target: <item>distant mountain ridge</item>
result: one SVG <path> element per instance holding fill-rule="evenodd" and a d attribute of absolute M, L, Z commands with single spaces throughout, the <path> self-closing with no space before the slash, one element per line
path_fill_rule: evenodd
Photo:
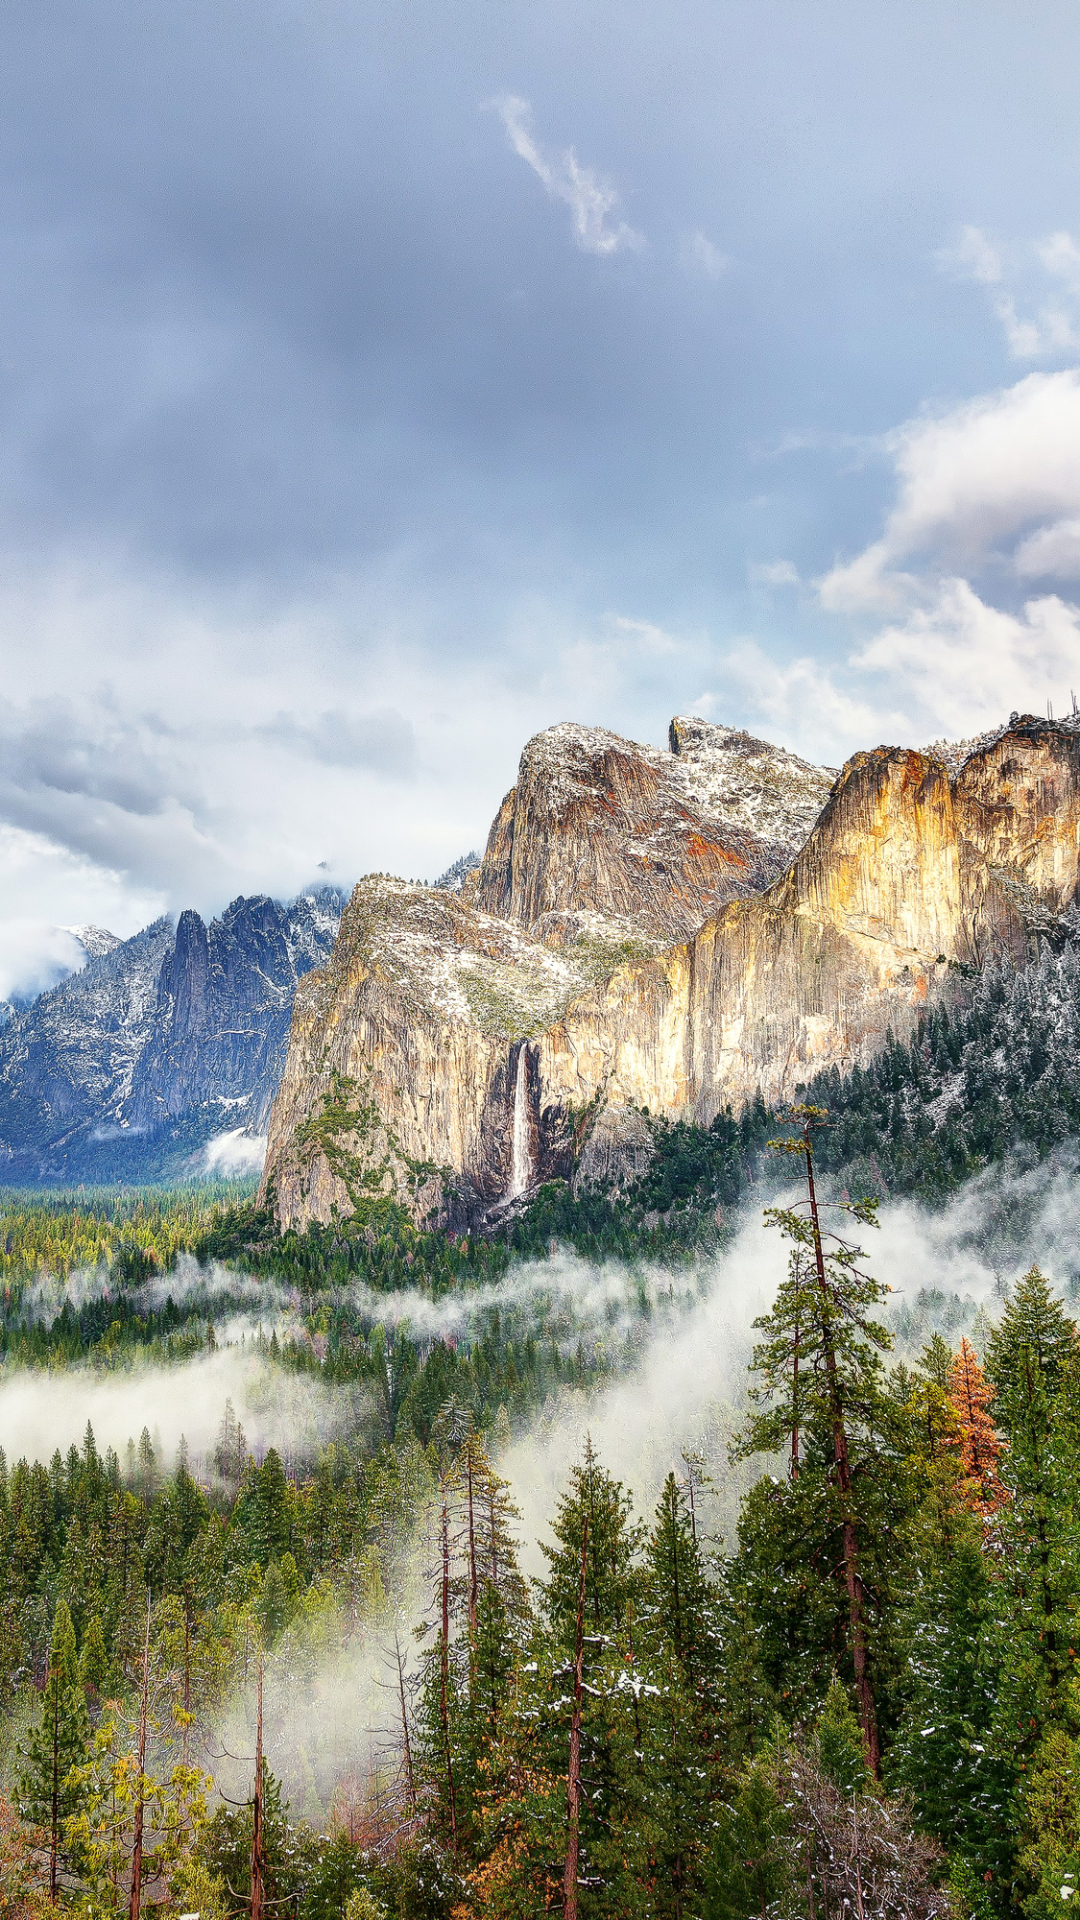
<path fill-rule="evenodd" d="M 345 895 L 327 886 L 282 905 L 264 896 L 240 897 L 208 924 L 194 911 L 183 912 L 175 927 L 165 918 L 111 948 L 103 938 L 84 966 L 11 1016 L 0 1032 L 0 1183 L 78 1180 L 137 1180 L 175 1176 L 212 1137 L 230 1129 L 261 1134 L 283 1068 L 296 982 L 325 961 L 333 948 Z"/>

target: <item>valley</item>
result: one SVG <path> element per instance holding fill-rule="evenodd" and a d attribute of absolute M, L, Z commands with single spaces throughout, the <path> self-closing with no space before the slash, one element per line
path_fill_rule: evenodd
<path fill-rule="evenodd" d="M 111 947 L 10 1019 L 0 1038 L 7 1183 L 0 1200 L 0 1867 L 19 1914 L 296 1914 L 299 1920 L 507 1920 L 566 1907 L 572 1873 L 580 1920 L 836 1913 L 1044 1920 L 1068 1880 L 1075 1722 L 1080 1254 L 1080 730 L 1027 716 L 959 749 L 874 749 L 836 773 L 727 728 L 674 720 L 667 753 L 575 725 L 534 738 L 480 855 L 429 888 L 374 874 L 343 897 L 239 901 L 209 926 L 192 913 Z M 212 1159 L 211 1147 L 265 1132 L 266 1168 Z"/>

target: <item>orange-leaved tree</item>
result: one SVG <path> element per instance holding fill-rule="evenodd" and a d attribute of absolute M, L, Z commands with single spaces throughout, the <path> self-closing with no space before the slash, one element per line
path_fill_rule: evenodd
<path fill-rule="evenodd" d="M 957 1419 L 965 1495 L 987 1523 L 1008 1498 L 998 1472 L 1003 1445 L 988 1411 L 994 1393 L 968 1340 L 964 1337 L 950 1369 L 948 1387 L 949 1399 Z"/>

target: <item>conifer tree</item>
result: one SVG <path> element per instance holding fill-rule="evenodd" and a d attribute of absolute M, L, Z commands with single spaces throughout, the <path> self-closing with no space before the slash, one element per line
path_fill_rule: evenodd
<path fill-rule="evenodd" d="M 1018 1343 L 1002 1373 L 996 1401 L 1010 1443 L 1000 1471 L 1009 1497 L 1000 1512 L 996 1530 L 1002 1562 L 998 1619 L 1000 1678 L 994 1737 L 998 1752 L 1009 1753 L 1025 1772 L 1042 1733 L 1052 1724 L 1066 1724 L 1071 1711 L 1068 1684 L 1074 1670 L 1077 1604 L 1080 1599 L 1080 1540 L 1076 1526 L 1080 1501 L 1080 1429 L 1076 1405 L 1080 1368 L 1073 1354 L 1059 1355 L 1045 1345 Z M 1003 1354 L 999 1343 L 994 1362 Z"/>
<path fill-rule="evenodd" d="M 986 1367 L 996 1395 L 996 1412 L 1008 1433 L 1010 1410 L 1024 1405 L 1023 1382 L 1027 1370 L 1026 1355 L 1046 1394 L 1054 1394 L 1064 1368 L 1076 1350 L 1077 1328 L 1053 1294 L 1047 1277 L 1034 1264 L 1011 1292 L 1000 1320 L 991 1333 L 986 1352 Z"/>
<path fill-rule="evenodd" d="M 966 1338 L 962 1338 L 960 1347 L 953 1359 L 948 1378 L 949 1400 L 957 1418 L 960 1446 L 960 1461 L 969 1497 L 977 1510 L 988 1522 L 1001 1506 L 1006 1496 L 998 1471 L 1002 1446 L 989 1411 L 995 1392 L 981 1368 L 974 1350 Z"/>
<path fill-rule="evenodd" d="M 993 1750 L 991 1731 L 1001 1667 L 995 1637 L 995 1580 L 984 1546 L 990 1508 L 982 1500 L 991 1488 L 997 1436 L 983 1428 L 980 1412 L 988 1392 L 970 1347 L 957 1358 L 941 1351 L 942 1341 L 926 1352 L 910 1397 L 916 1487 L 923 1493 L 905 1528 L 910 1586 L 899 1611 L 904 1660 L 896 1684 L 901 1707 L 897 1732 L 887 1757 L 887 1781 L 910 1794 L 922 1827 L 938 1836 L 981 1885 L 1003 1886 L 1010 1868 L 1006 1810 L 1012 1793 L 1012 1771 Z M 960 1404 L 945 1390 L 961 1381 Z"/>
<path fill-rule="evenodd" d="M 89 1720 L 80 1674 L 74 1629 L 68 1605 L 61 1599 L 56 1606 L 50 1645 L 48 1675 L 41 1699 L 40 1718 L 21 1751 L 20 1808 L 25 1819 L 45 1833 L 47 1850 L 47 1883 L 50 1901 L 57 1903 L 63 1873 L 73 1868 L 77 1851 L 68 1844 L 67 1828 L 78 1812 L 82 1801 L 76 1771 L 86 1762 Z"/>
<path fill-rule="evenodd" d="M 836 1564 L 842 1581 L 845 1643 L 872 1771 L 880 1765 L 879 1709 L 875 1696 L 875 1654 L 884 1594 L 881 1582 L 867 1583 L 865 1562 L 875 1537 L 895 1525 L 895 1515 L 886 1511 L 903 1491 L 896 1458 L 896 1409 L 885 1388 L 880 1354 L 892 1344 L 888 1332 L 873 1316 L 887 1289 L 862 1270 L 862 1249 L 823 1228 L 815 1180 L 812 1131 L 825 1120 L 824 1110 L 799 1105 L 791 1110 L 798 1134 L 769 1144 L 801 1159 L 807 1198 L 791 1208 L 766 1208 L 765 1219 L 793 1243 L 787 1278 L 779 1288 L 772 1312 L 755 1323 L 764 1336 L 752 1359 L 759 1383 L 752 1391 L 760 1410 L 750 1421 L 745 1443 L 746 1452 L 789 1450 L 789 1489 L 765 1489 L 745 1507 L 740 1537 L 748 1547 L 756 1519 L 770 1538 L 760 1540 L 763 1563 L 778 1549 L 799 1586 L 790 1621 L 798 1633 L 797 1613 L 826 1622 L 830 1603 L 820 1587 L 811 1597 L 805 1578 L 814 1565 Z M 831 1208 L 863 1225 L 876 1225 L 876 1203 L 840 1202 Z M 790 1545 L 781 1549 L 779 1536 L 787 1532 Z M 807 1567 L 807 1543 L 812 1541 L 811 1568 Z"/>
<path fill-rule="evenodd" d="M 544 1547 L 549 1574 L 538 1590 L 539 1619 L 506 1724 L 518 1797 L 505 1800 L 501 1815 L 507 1882 L 517 1903 L 556 1903 L 565 1911 L 568 1886 L 576 1890 L 578 1920 L 647 1912 L 656 1840 L 646 1760 L 650 1737 L 648 1720 L 657 1696 L 644 1668 L 641 1641 L 643 1578 L 635 1560 L 640 1538 L 624 1488 L 607 1473 L 588 1442 L 553 1521 L 554 1545 Z"/>
<path fill-rule="evenodd" d="M 721 1736 L 720 1666 L 722 1651 L 718 1626 L 717 1596 L 709 1580 L 685 1491 L 671 1472 L 666 1479 L 647 1547 L 641 1637 L 656 1697 L 644 1702 L 649 1733 L 648 1771 L 658 1837 L 655 1876 L 657 1913 L 679 1918 L 690 1910 L 700 1853 L 709 1827 L 710 1806 L 718 1784 L 718 1747 Z"/>

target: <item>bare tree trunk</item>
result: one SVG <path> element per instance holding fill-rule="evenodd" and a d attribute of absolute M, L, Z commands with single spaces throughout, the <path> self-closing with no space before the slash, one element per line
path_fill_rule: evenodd
<path fill-rule="evenodd" d="M 135 1805 L 129 1914 L 131 1920 L 139 1920 L 141 1909 L 144 1824 L 145 1762 L 147 1734 L 149 1686 L 149 1654 L 151 1611 L 150 1593 L 148 1588 L 139 1728 L 137 1795 Z"/>
<path fill-rule="evenodd" d="M 813 1153 L 807 1119 L 803 1124 L 805 1162 L 818 1284 L 822 1302 L 825 1361 L 829 1389 L 837 1487 L 842 1501 L 842 1532 L 845 1579 L 848 1601 L 850 1645 L 859 1705 L 859 1715 L 871 1770 L 876 1777 L 880 1771 L 880 1752 L 873 1687 L 870 1679 L 857 1532 L 853 1510 L 851 1470 L 843 1404 L 830 1329 L 832 1305 L 825 1269 L 823 1248 L 813 1172 Z"/>
<path fill-rule="evenodd" d="M 50 1675 L 53 1685 L 52 1764 L 50 1815 L 49 1894 L 50 1902 L 55 1905 L 58 1901 L 59 1849 L 59 1678 L 52 1664 L 52 1649 L 50 1649 Z"/>
<path fill-rule="evenodd" d="M 496 1514 L 496 1494 L 494 1480 L 489 1478 L 487 1490 L 491 1556 L 491 1580 L 494 1587 L 498 1590 L 498 1548 Z"/>
<path fill-rule="evenodd" d="M 466 1459 L 470 1577 L 469 1600 L 469 1625 L 471 1635 L 475 1635 L 478 1606 L 478 1581 L 474 1518 L 474 1483 L 473 1436 L 469 1435 L 466 1447 Z"/>
<path fill-rule="evenodd" d="M 580 1840 L 581 1776 L 581 1730 L 583 1686 L 584 1627 L 585 1593 L 589 1526 L 587 1516 L 584 1521 L 575 1634 L 574 1702 L 572 1715 L 567 1785 L 568 1825 L 567 1848 L 564 1873 L 564 1920 L 578 1920 L 578 1883 Z"/>
<path fill-rule="evenodd" d="M 394 1645 L 402 1728 L 407 1793 L 411 1810 L 415 1815 L 416 1807 L 416 1794 L 404 1679 L 404 1664 L 398 1632 L 395 1627 Z"/>
<path fill-rule="evenodd" d="M 457 1847 L 457 1830 L 456 1805 L 449 1724 L 449 1596 L 450 1577 L 448 1504 L 444 1493 L 441 1520 L 441 1546 L 442 1560 L 441 1605 L 440 1690 L 440 1718 L 444 1747 L 451 1828 L 452 1847 L 455 1852 Z"/>
<path fill-rule="evenodd" d="M 253 1797 L 253 1825 L 251 1859 L 251 1871 L 250 1920 L 262 1920 L 264 1902 L 263 1783 L 263 1652 L 260 1646 L 257 1664 L 257 1713 L 255 1767 Z"/>
<path fill-rule="evenodd" d="M 695 1487 L 692 1458 L 688 1453 L 683 1452 L 682 1457 L 687 1470 L 687 1485 L 692 1538 L 696 1546 L 697 1538 Z"/>
<path fill-rule="evenodd" d="M 858 1920 L 865 1920 L 865 1911 L 861 1867 L 861 1859 L 857 1799 L 853 1790 L 852 1797 L 852 1806 L 855 1874 L 856 1878 L 856 1897 Z"/>
<path fill-rule="evenodd" d="M 798 1296 L 796 1292 L 793 1358 L 792 1410 L 791 1448 L 790 1477 L 794 1481 L 798 1477 L 800 1462 L 799 1457 L 800 1443 L 798 1399 L 799 1379 L 799 1335 Z M 801 1281 L 801 1267 L 798 1277 Z"/>
<path fill-rule="evenodd" d="M 189 1760 L 191 1681 L 191 1593 L 190 1584 L 186 1582 L 184 1592 L 185 1668 L 184 1673 L 184 1707 L 185 1717 L 183 1737 L 183 1763 L 186 1768 Z"/>

